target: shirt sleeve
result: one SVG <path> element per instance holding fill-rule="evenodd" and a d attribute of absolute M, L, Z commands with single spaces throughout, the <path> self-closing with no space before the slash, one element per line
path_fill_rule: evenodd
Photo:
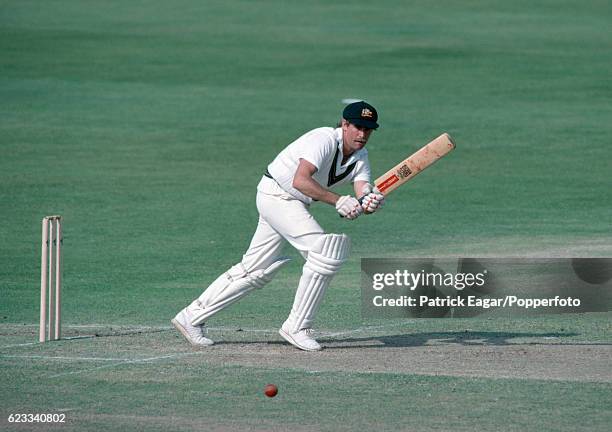
<path fill-rule="evenodd" d="M 315 129 L 301 138 L 300 137 L 299 149 L 297 153 L 298 158 L 306 160 L 315 166 L 319 170 L 324 160 L 333 152 L 335 141 L 332 135 L 323 129 Z"/>

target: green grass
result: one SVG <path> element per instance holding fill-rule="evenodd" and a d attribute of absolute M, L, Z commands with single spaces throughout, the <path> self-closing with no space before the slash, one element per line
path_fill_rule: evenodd
<path fill-rule="evenodd" d="M 201 362 L 191 362 L 189 368 L 169 363 L 114 368 L 111 373 L 103 370 L 94 375 L 63 379 L 54 384 L 19 386 L 8 389 L 19 393 L 16 411 L 48 410 L 55 412 L 69 406 L 81 406 L 78 412 L 66 411 L 66 430 L 86 430 L 97 428 L 123 430 L 126 426 L 160 431 L 174 425 L 179 428 L 194 429 L 208 421 L 211 429 L 220 424 L 237 428 L 251 427 L 257 430 L 283 425 L 287 430 L 392 430 L 474 430 L 470 424 L 479 424 L 479 430 L 571 430 L 566 423 L 575 424 L 577 417 L 589 419 L 589 430 L 605 430 L 609 417 L 598 408 L 603 404 L 611 402 L 609 386 L 601 384 L 577 384 L 514 380 L 492 380 L 457 378 L 408 376 L 397 374 L 304 373 L 300 371 L 285 371 L 280 376 L 276 370 L 235 367 L 212 367 Z M 12 368 L 12 374 L 28 374 L 21 380 L 14 380 L 18 384 L 29 383 L 33 377 L 45 378 L 46 370 Z M 280 387 L 279 395 L 271 400 L 264 397 L 261 383 L 275 381 Z M 545 416 L 534 417 L 533 412 L 547 412 Z M 48 391 L 54 392 L 54 400 L 49 403 Z M 144 418 L 138 416 L 145 410 L 150 413 Z M 85 385 L 89 392 L 80 390 Z"/>
<path fill-rule="evenodd" d="M 364 97 L 379 109 L 381 126 L 368 145 L 374 173 L 379 174 L 443 131 L 450 132 L 459 146 L 453 154 L 389 197 L 383 213 L 351 223 L 338 218 L 331 206 L 313 206 L 317 219 L 329 232 L 346 232 L 353 240 L 353 255 L 331 287 L 317 322 L 321 328 L 343 330 L 373 323 L 361 319 L 358 286 L 360 257 L 413 256 L 608 256 L 612 255 L 610 166 L 612 41 L 609 36 L 612 7 L 605 1 L 378 2 L 184 1 L 176 3 L 152 1 L 0 1 L 0 274 L 0 346 L 36 340 L 31 326 L 13 336 L 12 325 L 37 323 L 41 217 L 59 213 L 65 218 L 64 324 L 162 326 L 218 274 L 241 258 L 256 224 L 255 184 L 278 151 L 307 129 L 336 123 L 345 97 Z M 202 378 L 204 366 L 193 360 L 130 365 L 52 383 L 43 377 L 57 364 L 3 360 L 2 417 L 7 409 L 79 407 L 72 428 L 79 431 L 111 424 L 125 430 L 145 426 L 167 430 L 163 418 L 193 416 L 201 410 L 216 425 L 283 427 L 278 411 L 288 412 L 285 424 L 323 429 L 506 430 L 603 430 L 610 421 L 609 384 L 328 373 L 314 376 L 298 370 L 216 366 Z M 296 260 L 265 289 L 220 315 L 211 325 L 276 328 L 285 318 L 300 269 L 300 259 Z M 606 318 L 578 317 L 513 322 L 478 320 L 456 323 L 447 320 L 415 322 L 415 332 L 440 333 L 469 326 L 480 331 L 509 331 L 514 325 L 536 335 L 558 330 L 560 320 L 576 342 L 610 342 Z M 267 402 L 248 393 L 278 375 L 306 397 L 305 410 L 318 413 L 310 423 L 294 406 L 296 395 Z M 54 406 L 42 390 L 46 387 L 62 392 Z M 105 418 L 93 414 L 121 414 L 127 417 Z M 593 428 L 579 420 L 593 417 Z M 10 406 L 11 395 L 23 393 Z M 546 424 L 550 411 L 557 420 Z"/>

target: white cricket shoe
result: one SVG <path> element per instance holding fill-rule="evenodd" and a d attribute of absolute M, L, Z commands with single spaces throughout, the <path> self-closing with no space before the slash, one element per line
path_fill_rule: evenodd
<path fill-rule="evenodd" d="M 318 351 L 322 349 L 321 345 L 312 337 L 313 329 L 303 329 L 297 332 L 293 332 L 289 330 L 289 326 L 284 324 L 279 331 L 279 334 L 287 341 L 296 347 L 302 350 L 309 351 Z"/>
<path fill-rule="evenodd" d="M 215 343 L 210 339 L 205 337 L 204 334 L 205 329 L 204 325 L 196 326 L 192 325 L 185 309 L 177 314 L 175 318 L 171 320 L 172 323 L 177 330 L 194 346 L 203 347 L 212 345 Z"/>

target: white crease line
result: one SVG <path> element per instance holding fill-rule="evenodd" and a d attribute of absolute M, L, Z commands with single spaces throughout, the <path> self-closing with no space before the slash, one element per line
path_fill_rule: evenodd
<path fill-rule="evenodd" d="M 253 329 L 237 327 L 208 327 L 205 329 L 215 332 L 229 332 L 262 333 L 264 334 L 275 333 L 279 330 L 275 329 Z M 132 327 L 113 327 L 113 331 L 130 331 L 135 332 L 143 330 L 174 330 L 174 326 L 167 326 Z M 30 342 L 28 343 L 17 344 L 2 346 L 0 346 L 0 350 L 9 348 L 36 345 L 40 344 L 40 342 Z M 78 336 L 64 337 L 60 340 L 66 340 L 85 339 L 99 337 L 95 335 L 82 335 Z M 84 328 L 99 327 L 110 328 L 111 326 L 100 325 L 77 326 L 63 326 L 63 328 Z M 20 325 L 20 327 L 28 326 L 32 327 L 35 325 Z"/>
<path fill-rule="evenodd" d="M 128 325 L 106 324 L 85 324 L 81 325 L 67 324 L 62 324 L 62 328 L 65 329 L 69 328 L 74 329 L 84 329 L 109 328 L 118 329 L 159 330 L 168 329 L 173 327 L 171 325 L 165 326 L 138 326 Z M 40 326 L 37 324 L 24 324 L 8 323 L 0 324 L 0 328 L 4 327 L 15 328 L 37 328 Z"/>
<path fill-rule="evenodd" d="M 167 330 L 174 329 L 173 325 L 155 326 L 134 326 L 124 325 L 102 324 L 89 324 L 87 325 L 62 325 L 63 328 L 106 328 L 121 331 L 156 330 Z M 216 327 L 207 327 L 208 330 L 217 331 L 227 331 L 240 332 L 240 331 L 256 333 L 274 333 L 278 331 L 278 328 L 259 329 L 253 328 L 235 327 L 220 326 Z M 406 322 L 400 322 L 402 323 L 397 323 L 374 326 L 367 326 L 345 331 L 334 333 L 321 330 L 320 333 L 324 333 L 330 335 L 336 335 L 349 334 L 355 332 L 361 332 L 366 330 L 393 327 L 408 323 Z M 0 324 L 0 328 L 4 327 L 38 327 L 38 324 Z M 80 338 L 85 336 L 77 336 L 75 337 L 66 337 L 62 339 Z"/>
<path fill-rule="evenodd" d="M 113 367 L 125 364 L 126 364 L 130 363 L 125 361 L 123 362 L 115 363 L 94 368 L 87 369 L 59 374 L 49 376 L 50 379 L 66 376 L 70 375 L 74 375 L 88 372 L 87 373 L 95 371 L 106 368 Z"/>
<path fill-rule="evenodd" d="M 27 359 L 55 360 L 87 361 L 124 361 L 127 359 L 117 358 L 91 357 L 79 357 L 57 356 L 31 355 L 0 355 L 0 358 L 5 358 L 20 359 L 18 358 Z"/>
<path fill-rule="evenodd" d="M 0 346 L 0 350 L 3 349 L 17 347 L 29 346 L 34 345 L 38 345 L 42 343 L 40 342 L 31 342 L 27 343 L 17 344 L 12 345 Z M 96 336 L 94 335 L 84 335 L 80 336 L 76 336 L 66 337 L 61 338 L 61 340 L 68 340 L 83 339 L 92 338 Z"/>
<path fill-rule="evenodd" d="M 103 324 L 73 325 L 68 325 L 62 324 L 63 329 L 72 328 L 77 329 L 81 328 L 85 329 L 92 328 L 110 329 L 120 331 L 158 330 L 167 330 L 174 329 L 173 325 L 154 326 L 135 326 L 125 325 Z M 235 327 L 218 326 L 220 327 L 206 327 L 210 330 L 219 331 L 234 331 L 257 332 L 275 332 L 279 329 L 259 329 Z M 17 328 L 26 327 L 30 328 L 33 327 L 38 327 L 38 324 L 0 324 L 0 328 L 5 327 L 19 327 Z"/>
<path fill-rule="evenodd" d="M 327 337 L 334 337 L 354 334 L 357 333 L 361 333 L 367 331 L 395 327 L 406 323 L 393 323 L 395 324 L 390 324 L 375 326 L 369 326 L 338 332 L 322 332 L 324 331 L 319 332 L 322 336 Z"/>
<path fill-rule="evenodd" d="M 109 327 L 114 325 L 106 324 L 94 324 L 78 325 L 62 324 L 62 328 L 84 328 L 105 327 Z M 35 327 L 39 328 L 39 324 L 29 324 L 9 323 L 2 323 L 4 324 L 0 324 L 0 327 Z"/>
<path fill-rule="evenodd" d="M 161 359 L 177 357 L 196 354 L 198 352 L 188 352 L 186 353 L 177 353 L 154 357 L 138 359 L 120 358 L 92 357 L 82 357 L 60 356 L 30 355 L 0 355 L 0 358 L 8 358 L 19 359 L 17 358 L 28 359 L 53 360 L 87 361 L 110 361 L 126 363 L 135 363 L 155 361 Z"/>
<path fill-rule="evenodd" d="M 173 358 L 183 357 L 185 356 L 202 354 L 205 351 L 198 351 L 196 352 L 178 353 L 162 356 L 148 358 L 142 359 L 124 359 L 122 361 L 108 365 L 105 365 L 94 368 L 75 371 L 63 373 L 58 374 L 49 376 L 49 378 L 56 378 L 71 375 L 73 375 L 90 372 L 102 369 L 107 368 L 129 364 L 134 364 L 152 362 L 159 360 Z"/>
<path fill-rule="evenodd" d="M 318 332 L 322 337 L 331 338 L 340 336 L 344 336 L 361 333 L 368 331 L 395 327 L 406 324 L 406 322 L 397 323 L 374 326 L 367 326 L 349 330 L 336 332 L 330 332 L 322 330 Z M 98 327 L 108 328 L 113 327 L 114 330 L 121 331 L 158 330 L 173 330 L 174 326 L 143 326 L 139 327 L 119 326 L 115 326 L 96 324 L 91 325 L 75 326 L 62 326 L 65 327 L 85 328 Z M 208 327 L 207 330 L 215 332 L 237 332 L 271 334 L 275 334 L 279 329 L 260 329 L 236 327 L 225 327 Z M 0 347 L 2 349 L 34 345 L 38 345 L 39 341 L 27 343 L 10 345 Z M 65 340 L 84 339 L 96 337 L 95 335 L 84 335 L 82 336 L 77 336 L 61 338 Z"/>
<path fill-rule="evenodd" d="M 0 349 L 10 348 L 17 347 L 27 346 L 32 345 L 36 345 L 40 343 L 41 342 L 29 342 L 31 343 L 26 343 L 10 345 L 0 347 Z"/>

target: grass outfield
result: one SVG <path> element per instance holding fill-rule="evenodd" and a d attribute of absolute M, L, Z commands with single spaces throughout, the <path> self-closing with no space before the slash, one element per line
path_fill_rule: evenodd
<path fill-rule="evenodd" d="M 446 256 L 612 257 L 610 160 L 612 43 L 609 36 L 612 7 L 605 1 L 377 2 L 185 1 L 174 3 L 153 0 L 133 2 L 57 1 L 5 1 L 0 3 L 0 220 L 0 429 L 20 429 L 7 421 L 9 413 L 66 413 L 66 430 L 204 429 L 217 430 L 607 430 L 612 421 L 612 340 L 611 313 L 504 320 L 365 320 L 360 316 L 359 261 L 361 257 Z M 298 256 L 270 285 L 211 320 L 212 335 L 222 343 L 205 352 L 190 349 L 170 327 L 169 320 L 210 281 L 240 258 L 256 225 L 255 186 L 267 164 L 288 143 L 310 128 L 335 124 L 343 107 L 341 98 L 364 98 L 379 109 L 381 127 L 368 144 L 373 171 L 377 175 L 445 130 L 455 138 L 457 151 L 390 197 L 382 214 L 350 222 L 339 219 L 331 206 L 313 205 L 313 213 L 328 232 L 346 232 L 353 240 L 353 254 L 331 286 L 317 320 L 326 351 L 306 354 L 285 346 L 275 332 L 288 312 L 301 267 Z M 39 298 L 40 220 L 47 214 L 62 214 L 65 220 L 63 308 L 65 335 L 74 339 L 41 345 L 36 343 Z M 280 393 L 274 400 L 262 397 L 267 382 L 279 383 Z"/>

